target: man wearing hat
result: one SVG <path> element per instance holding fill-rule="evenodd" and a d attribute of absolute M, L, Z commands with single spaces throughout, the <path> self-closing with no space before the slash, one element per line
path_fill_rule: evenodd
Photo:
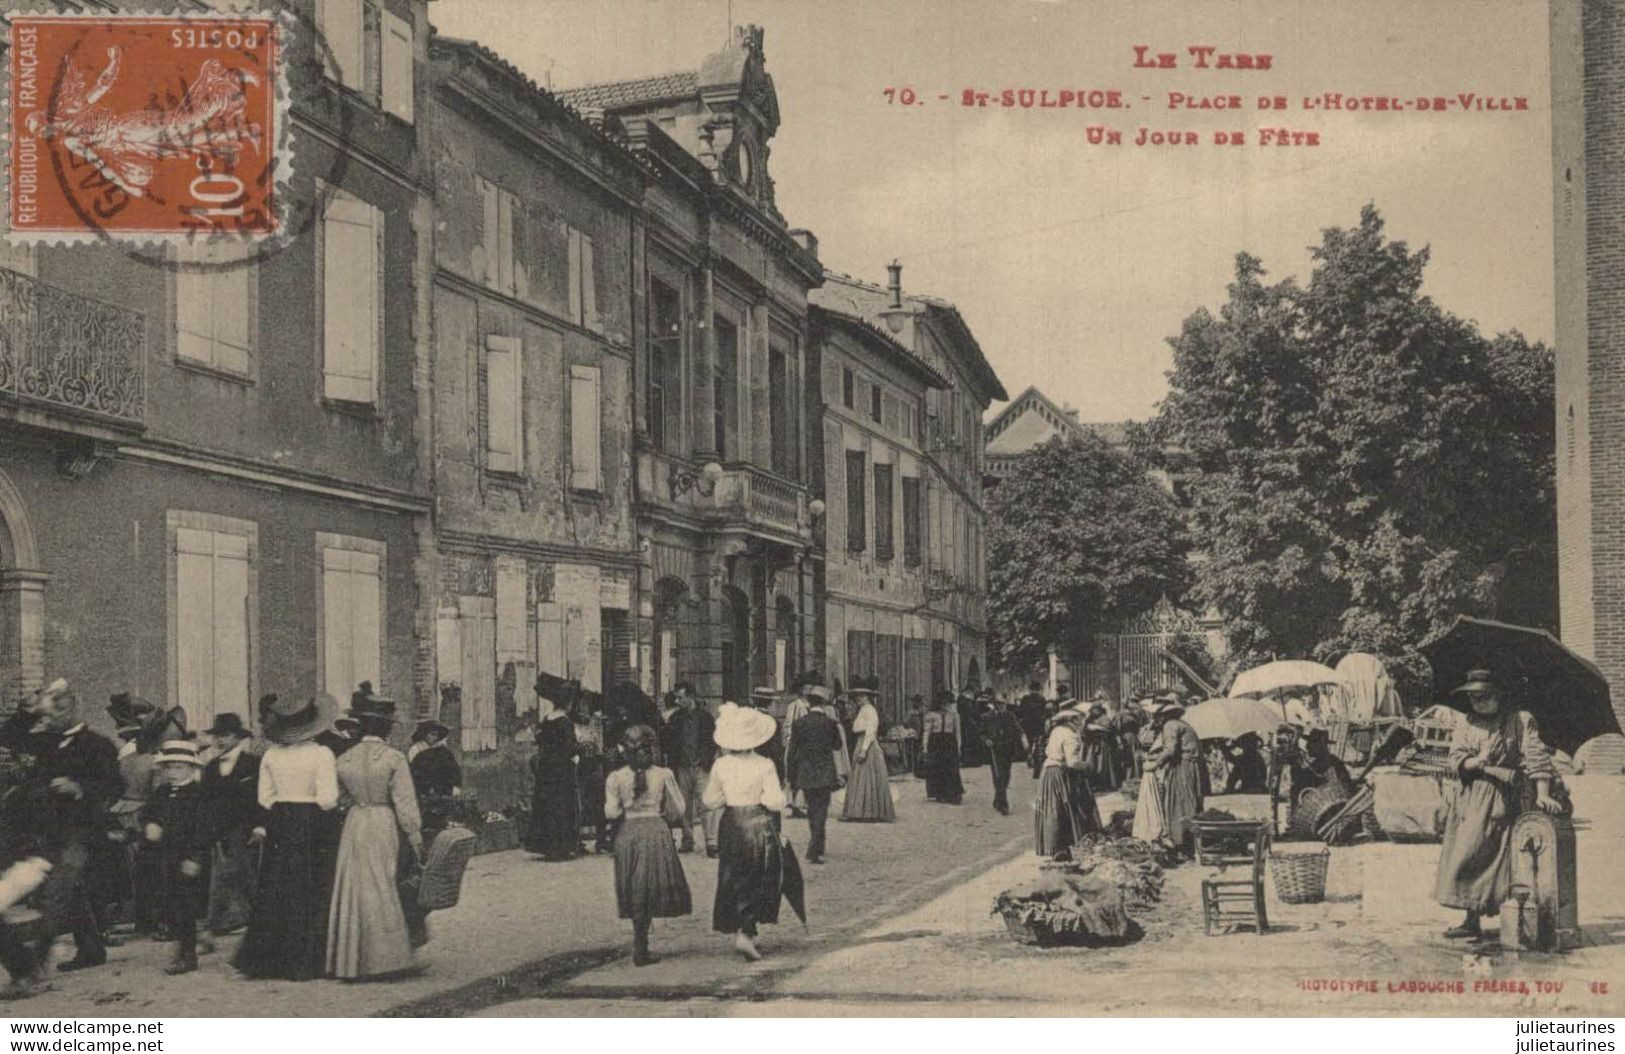
<path fill-rule="evenodd" d="M 265 822 L 258 801 L 259 756 L 246 750 L 251 736 L 239 714 L 227 712 L 219 714 L 205 733 L 212 738 L 217 753 L 203 768 L 201 783 L 207 797 L 218 834 L 211 857 L 208 921 L 209 932 L 216 936 L 233 932 L 247 925 L 255 879 L 255 861 L 258 854 L 249 844 L 253 831 Z"/>
<path fill-rule="evenodd" d="M 38 896 L 57 932 L 70 931 L 75 938 L 76 956 L 57 968 L 66 971 L 101 965 L 106 961 L 106 947 L 95 905 L 95 891 L 102 887 L 101 872 L 110 844 L 105 835 L 105 811 L 120 789 L 116 747 L 104 737 L 90 731 L 80 715 L 80 702 L 65 680 L 57 680 L 28 700 L 0 727 L 0 746 L 36 759 L 27 782 L 13 791 L 16 812 L 10 818 L 14 828 L 38 835 L 54 868 Z"/>
<path fill-rule="evenodd" d="M 673 695 L 674 708 L 661 729 L 662 751 L 675 776 L 684 805 L 680 852 L 691 853 L 695 850 L 694 826 L 701 826 L 708 857 L 717 856 L 717 816 L 707 812 L 701 804 L 708 773 L 716 757 L 716 746 L 713 740 L 715 721 L 708 707 L 701 704 L 688 685 L 679 684 Z"/>
<path fill-rule="evenodd" d="M 164 971 L 169 974 L 183 974 L 197 970 L 197 922 L 208 911 L 210 881 L 211 848 L 220 836 L 220 817 L 199 778 L 203 766 L 195 743 L 185 739 L 164 741 L 156 755 L 160 783 L 154 788 L 141 815 L 145 844 L 158 853 L 162 885 L 160 914 L 175 945 L 172 958 Z"/>
<path fill-rule="evenodd" d="M 784 761 L 785 757 L 783 739 L 784 731 L 779 721 L 783 708 L 779 692 L 774 688 L 763 686 L 752 689 L 749 707 L 764 713 L 775 720 L 775 732 L 769 741 L 758 748 L 758 752 L 772 760 L 782 784 L 784 777 Z"/>
<path fill-rule="evenodd" d="M 1002 815 L 1009 815 L 1008 788 L 1014 761 L 1026 754 L 1027 744 L 1016 715 L 1008 708 L 1006 700 L 990 692 L 991 709 L 982 716 L 979 733 L 989 753 L 991 775 L 994 788 L 994 809 Z"/>
<path fill-rule="evenodd" d="M 790 786 L 804 799 L 809 826 L 809 839 L 807 845 L 807 862 L 815 864 L 822 863 L 826 846 L 827 820 L 832 793 L 839 784 L 836 756 L 843 753 L 841 729 L 823 706 L 830 692 L 821 684 L 813 684 L 809 689 L 817 705 L 808 706 L 788 730 L 787 766 Z"/>
<path fill-rule="evenodd" d="M 790 816 L 794 817 L 807 815 L 805 796 L 798 793 L 794 783 L 794 771 L 789 762 L 795 724 L 812 709 L 808 691 L 813 687 L 822 684 L 822 674 L 810 671 L 801 674 L 796 680 L 793 692 L 780 723 L 784 740 L 785 758 L 785 770 L 788 776 L 787 789 Z"/>

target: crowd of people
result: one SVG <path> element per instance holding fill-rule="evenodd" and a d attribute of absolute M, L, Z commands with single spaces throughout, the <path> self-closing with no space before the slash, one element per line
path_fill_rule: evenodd
<path fill-rule="evenodd" d="M 448 826 L 443 800 L 458 795 L 463 777 L 442 724 L 421 721 L 411 737 L 411 758 L 388 744 L 397 726 L 396 704 L 362 683 L 342 716 L 332 696 L 259 700 L 264 753 L 249 750 L 252 737 L 239 714 L 223 713 L 206 729 L 191 731 L 181 708 L 163 708 L 121 692 L 107 706 L 119 744 L 89 728 L 79 695 L 60 679 L 23 701 L 0 728 L 5 785 L 0 807 L 0 961 L 10 976 L 7 997 L 27 997 L 45 988 L 50 949 L 59 934 L 72 934 L 75 954 L 56 968 L 72 972 L 105 965 L 108 947 L 135 938 L 173 943 L 167 974 L 189 974 L 222 935 L 243 931 L 232 963 L 245 978 L 383 977 L 414 970 L 413 952 L 428 941 L 427 914 L 415 892 L 426 879 L 459 882 L 466 855 L 424 850 Z"/>

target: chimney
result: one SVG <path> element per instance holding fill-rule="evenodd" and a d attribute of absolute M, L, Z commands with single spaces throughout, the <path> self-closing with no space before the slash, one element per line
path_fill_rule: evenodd
<path fill-rule="evenodd" d="M 901 285 L 900 278 L 902 266 L 895 258 L 887 267 L 888 275 L 888 290 L 890 294 L 890 310 L 900 310 L 902 306 L 901 299 Z"/>

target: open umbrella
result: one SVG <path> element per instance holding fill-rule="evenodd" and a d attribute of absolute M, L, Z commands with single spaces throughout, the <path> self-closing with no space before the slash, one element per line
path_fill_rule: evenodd
<path fill-rule="evenodd" d="M 1336 684 L 1340 682 L 1336 671 L 1322 664 L 1306 660 L 1279 660 L 1245 671 L 1237 676 L 1229 691 L 1231 697 L 1266 695 L 1280 691 L 1312 688 L 1324 684 Z"/>
<path fill-rule="evenodd" d="M 1545 630 L 1459 615 L 1448 629 L 1428 639 L 1418 648 L 1432 667 L 1435 701 L 1466 712 L 1470 708 L 1465 696 L 1451 694 L 1474 669 L 1490 670 L 1507 703 L 1529 712 L 1536 720 L 1544 743 L 1571 755 L 1586 741 L 1599 735 L 1621 731 L 1611 704 L 1608 682 L 1596 666 L 1573 652 Z"/>
<path fill-rule="evenodd" d="M 1196 732 L 1200 740 L 1235 739 L 1249 732 L 1253 732 L 1268 740 L 1283 720 L 1277 708 L 1252 698 L 1211 699 L 1187 710 L 1183 718 Z"/>

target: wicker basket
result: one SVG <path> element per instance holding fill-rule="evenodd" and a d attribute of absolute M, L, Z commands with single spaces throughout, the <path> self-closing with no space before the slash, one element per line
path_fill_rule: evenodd
<path fill-rule="evenodd" d="M 516 821 L 510 819 L 489 821 L 478 833 L 478 839 L 474 855 L 510 850 L 520 846 Z"/>
<path fill-rule="evenodd" d="M 1276 850 L 1270 854 L 1271 868 L 1278 899 L 1284 903 L 1293 904 L 1319 903 L 1325 899 L 1326 879 L 1330 854 L 1329 850 L 1322 848 L 1316 851 L 1284 853 Z"/>

